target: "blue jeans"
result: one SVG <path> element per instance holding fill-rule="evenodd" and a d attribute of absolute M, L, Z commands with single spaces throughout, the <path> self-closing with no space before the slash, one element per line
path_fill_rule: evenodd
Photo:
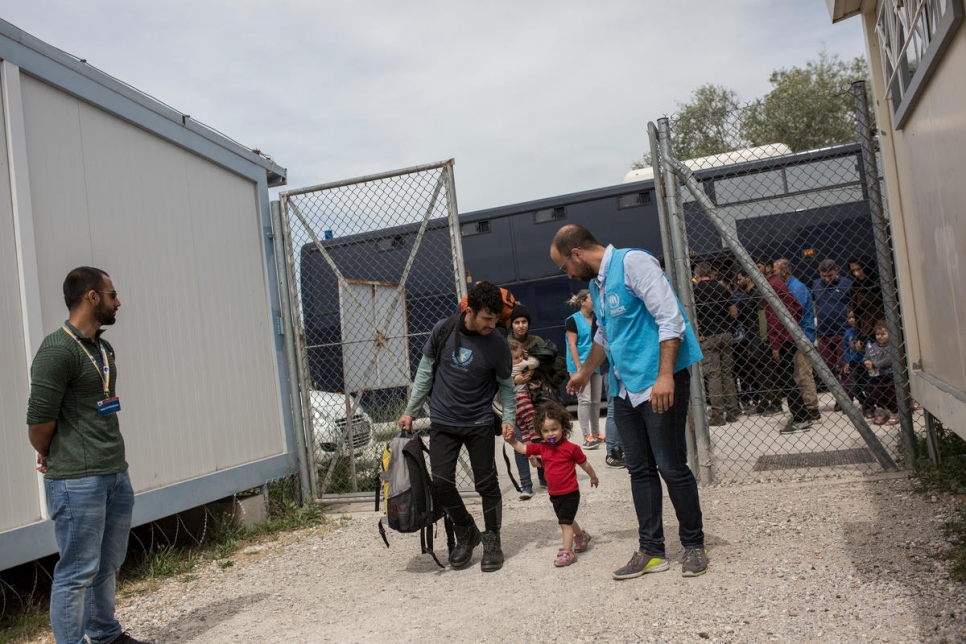
<path fill-rule="evenodd" d="M 625 463 L 631 479 L 631 489 L 639 524 L 639 547 L 643 553 L 661 557 L 665 557 L 665 545 L 662 515 L 662 488 L 658 474 L 664 480 L 679 523 L 679 538 L 684 547 L 702 547 L 704 543 L 703 523 L 696 480 L 687 464 L 686 431 L 689 402 L 690 376 L 686 368 L 674 374 L 674 403 L 670 409 L 660 414 L 653 411 L 650 401 L 634 407 L 627 398 L 618 397 L 614 399 L 614 419 L 624 445 Z"/>
<path fill-rule="evenodd" d="M 623 443 L 617 430 L 614 418 L 614 398 L 609 395 L 605 427 L 605 448 L 609 454 L 615 447 L 620 447 L 623 451 Z"/>
<path fill-rule="evenodd" d="M 81 644 L 86 633 L 92 644 L 109 642 L 120 636 L 122 629 L 115 617 L 115 590 L 116 574 L 125 558 L 132 519 L 134 495 L 127 471 L 119 474 L 44 481 L 49 515 L 53 519 L 60 557 L 55 567 L 51 593 L 50 612 L 51 625 L 57 644 Z"/>

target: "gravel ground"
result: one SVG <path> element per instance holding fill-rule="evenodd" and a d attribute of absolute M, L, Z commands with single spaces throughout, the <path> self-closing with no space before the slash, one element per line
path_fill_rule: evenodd
<path fill-rule="evenodd" d="M 932 556 L 946 548 L 941 525 L 952 517 L 953 498 L 914 494 L 905 474 L 707 487 L 700 490 L 711 565 L 704 576 L 684 579 L 676 562 L 669 571 L 617 583 L 610 572 L 626 563 L 636 546 L 636 525 L 626 471 L 605 468 L 603 449 L 588 453 L 602 483 L 594 490 L 580 471 L 583 498 L 578 521 L 595 538 L 573 566 L 557 569 L 552 564 L 561 537 L 545 492 L 522 502 L 508 489 L 504 502 L 503 546 L 508 560 L 501 572 L 481 574 L 478 548 L 472 567 L 459 571 L 437 569 L 429 556 L 419 555 L 418 536 L 391 533 L 387 550 L 376 531 L 377 516 L 369 504 L 333 509 L 333 518 L 345 518 L 337 530 L 308 529 L 236 554 L 233 566 L 206 565 L 192 580 L 166 579 L 156 588 L 119 599 L 119 617 L 128 631 L 157 643 L 436 641 L 502 642 L 593 641 L 690 642 L 966 642 L 966 588 L 949 580 L 946 565 Z M 683 555 L 671 506 L 665 502 L 665 522 L 669 557 L 674 563 Z M 480 517 L 480 505 L 471 501 L 471 510 Z"/>

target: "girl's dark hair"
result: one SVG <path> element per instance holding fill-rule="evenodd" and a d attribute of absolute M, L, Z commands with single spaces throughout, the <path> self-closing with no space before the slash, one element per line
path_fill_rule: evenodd
<path fill-rule="evenodd" d="M 536 407 L 534 415 L 534 425 L 538 432 L 540 433 L 545 421 L 549 419 L 557 421 L 563 430 L 564 437 L 569 439 L 572 432 L 572 421 L 570 413 L 564 406 L 559 403 L 553 402 L 545 402 Z"/>
<path fill-rule="evenodd" d="M 888 333 L 888 328 L 887 324 L 885 320 L 880 320 L 874 325 L 874 329 L 877 331 L 881 329 L 887 331 Z"/>

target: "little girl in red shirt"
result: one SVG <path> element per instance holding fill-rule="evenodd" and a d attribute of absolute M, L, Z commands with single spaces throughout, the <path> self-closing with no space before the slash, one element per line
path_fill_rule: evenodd
<path fill-rule="evenodd" d="M 580 528 L 575 519 L 580 499 L 580 495 L 575 466 L 580 466 L 590 477 L 592 487 L 598 487 L 598 477 L 579 446 L 568 441 L 572 431 L 571 415 L 564 406 L 554 402 L 540 404 L 535 410 L 534 423 L 543 439 L 542 443 L 523 444 L 517 440 L 514 431 L 504 432 L 504 439 L 521 455 L 541 457 L 550 497 L 562 531 L 563 547 L 559 549 L 554 564 L 559 567 L 568 566 L 577 560 L 577 553 L 587 551 L 591 535 Z"/>

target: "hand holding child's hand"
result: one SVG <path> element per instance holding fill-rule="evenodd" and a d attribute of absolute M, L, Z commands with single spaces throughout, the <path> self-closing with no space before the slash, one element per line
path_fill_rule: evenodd
<path fill-rule="evenodd" d="M 503 424 L 502 430 L 502 434 L 505 441 L 511 445 L 516 444 L 516 439 L 515 432 L 512 426 L 508 424 Z"/>

